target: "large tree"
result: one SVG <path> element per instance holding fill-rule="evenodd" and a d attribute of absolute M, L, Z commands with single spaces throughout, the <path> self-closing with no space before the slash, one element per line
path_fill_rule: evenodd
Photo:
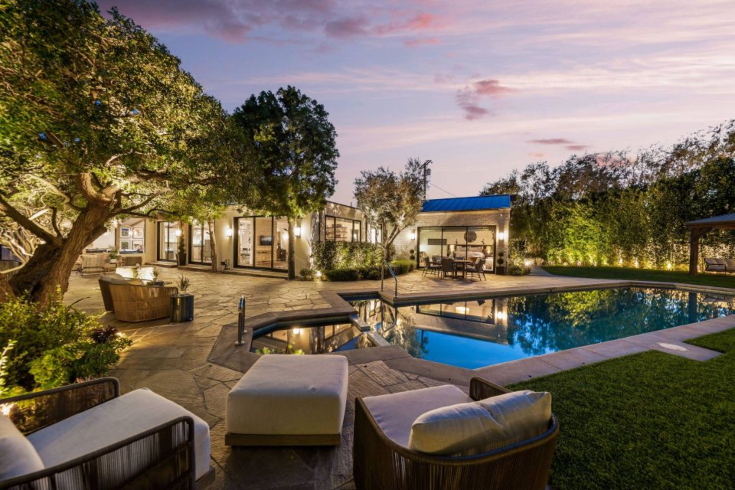
<path fill-rule="evenodd" d="M 333 194 L 336 183 L 334 175 L 339 154 L 336 144 L 336 132 L 323 105 L 303 94 L 294 87 L 280 88 L 275 94 L 270 91 L 251 96 L 232 116 L 241 129 L 245 147 L 249 150 L 252 158 L 243 160 L 255 166 L 255 174 L 249 184 L 255 184 L 258 191 L 255 196 L 248 188 L 234 189 L 233 198 L 241 203 L 247 203 L 255 210 L 264 212 L 269 215 L 286 217 L 288 224 L 288 279 L 295 279 L 294 248 L 294 223 L 308 213 L 319 211 L 325 207 L 327 198 Z"/>
<path fill-rule="evenodd" d="M 41 240 L 32 257 L 9 281 L 14 294 L 28 293 L 35 300 L 46 301 L 59 284 L 64 292 L 68 286 L 68 279 L 79 253 L 106 230 L 106 224 L 115 216 L 150 216 L 166 211 L 167 198 L 210 185 L 215 179 L 215 161 L 203 162 L 197 149 L 225 126 L 228 117 L 217 101 L 205 95 L 192 77 L 180 68 L 180 61 L 148 33 L 113 9 L 108 20 L 99 14 L 96 4 L 81 0 L 5 0 L 0 17 L 0 213 Z M 48 226 L 22 212 L 24 208 L 48 210 Z"/>
<path fill-rule="evenodd" d="M 360 177 L 355 180 L 355 196 L 358 207 L 362 210 L 369 225 L 382 231 L 380 244 L 384 253 L 384 261 L 390 259 L 390 248 L 400 232 L 415 224 L 424 202 L 424 179 L 429 174 L 424 172 L 424 168 L 432 162 L 428 160 L 423 162 L 416 158 L 409 158 L 403 171 L 398 174 L 388 168 L 380 167 L 376 170 L 362 171 Z M 384 274 L 384 264 L 381 268 L 381 279 Z"/>

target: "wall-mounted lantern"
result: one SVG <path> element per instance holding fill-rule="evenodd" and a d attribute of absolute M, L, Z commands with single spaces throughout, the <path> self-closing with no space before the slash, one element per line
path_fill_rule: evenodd
<path fill-rule="evenodd" d="M 411 231 L 409 235 L 410 240 L 416 240 L 416 231 L 414 230 L 415 231 Z"/>
<path fill-rule="evenodd" d="M 233 228 L 230 226 L 228 226 L 225 231 L 225 233 L 226 237 L 231 238 L 233 235 Z"/>

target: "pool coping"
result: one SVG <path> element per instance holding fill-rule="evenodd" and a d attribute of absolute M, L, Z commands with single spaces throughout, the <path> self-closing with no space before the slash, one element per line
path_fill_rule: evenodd
<path fill-rule="evenodd" d="M 524 294 L 540 294 L 626 287 L 649 287 L 735 296 L 735 289 L 667 282 L 593 279 L 588 283 L 570 286 L 514 287 L 486 290 L 411 293 L 395 295 L 391 292 L 375 290 L 320 291 L 321 296 L 331 307 L 319 309 L 263 313 L 245 320 L 245 345 L 233 349 L 232 330 L 236 332 L 237 324 L 225 325 L 208 358 L 211 363 L 232 366 L 233 361 L 244 373 L 260 356 L 250 351 L 253 334 L 265 330 L 273 330 L 296 323 L 307 325 L 328 321 L 351 323 L 367 334 L 375 347 L 346 352 L 337 352 L 331 354 L 344 355 L 357 362 L 368 362 L 382 359 L 388 367 L 442 381 L 468 386 L 471 377 L 480 376 L 501 385 L 518 382 L 636 353 L 655 350 L 699 361 L 712 359 L 721 353 L 684 343 L 683 341 L 735 327 L 735 315 L 731 315 L 623 338 L 473 369 L 459 367 L 412 357 L 400 347 L 390 344 L 359 318 L 349 301 L 379 299 L 394 307 L 460 299 L 475 299 Z M 400 349 L 406 355 L 399 355 L 395 349 Z M 371 353 L 355 354 L 369 349 Z"/>

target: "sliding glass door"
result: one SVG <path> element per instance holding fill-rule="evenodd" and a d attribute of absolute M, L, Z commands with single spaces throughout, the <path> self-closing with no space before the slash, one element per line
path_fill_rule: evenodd
<path fill-rule="evenodd" d="M 479 226 L 477 227 L 423 227 L 418 229 L 418 254 L 419 266 L 424 267 L 424 257 L 452 257 L 458 259 L 473 260 L 479 258 L 483 260 L 484 271 L 495 271 L 496 226 Z"/>
<path fill-rule="evenodd" d="M 236 267 L 242 267 L 278 270 L 287 270 L 288 230 L 288 224 L 286 218 L 278 218 L 255 216 L 235 218 L 235 252 L 234 263 Z"/>
<path fill-rule="evenodd" d="M 178 246 L 178 239 L 181 235 L 181 228 L 179 222 L 173 222 L 164 221 L 158 222 L 157 245 L 157 260 L 162 261 L 176 261 L 176 257 Z"/>
<path fill-rule="evenodd" d="M 210 233 L 207 224 L 195 221 L 190 227 L 190 262 L 202 264 L 211 264 L 211 256 Z"/>

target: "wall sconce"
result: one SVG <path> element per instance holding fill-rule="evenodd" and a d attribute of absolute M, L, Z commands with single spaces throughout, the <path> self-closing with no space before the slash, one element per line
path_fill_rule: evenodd
<path fill-rule="evenodd" d="M 176 229 L 175 231 L 175 235 L 176 237 L 180 237 L 182 233 L 181 229 Z"/>
<path fill-rule="evenodd" d="M 503 232 L 498 232 L 497 235 L 498 240 L 504 240 L 506 238 L 506 234 Z"/>
<path fill-rule="evenodd" d="M 233 235 L 233 228 L 230 226 L 228 226 L 225 231 L 225 233 L 226 237 L 231 238 Z"/>
<path fill-rule="evenodd" d="M 415 231 L 411 231 L 409 235 L 410 240 L 416 240 L 416 233 Z"/>
<path fill-rule="evenodd" d="M 296 225 L 293 230 L 294 236 L 297 238 L 301 237 L 301 227 L 300 225 Z"/>

